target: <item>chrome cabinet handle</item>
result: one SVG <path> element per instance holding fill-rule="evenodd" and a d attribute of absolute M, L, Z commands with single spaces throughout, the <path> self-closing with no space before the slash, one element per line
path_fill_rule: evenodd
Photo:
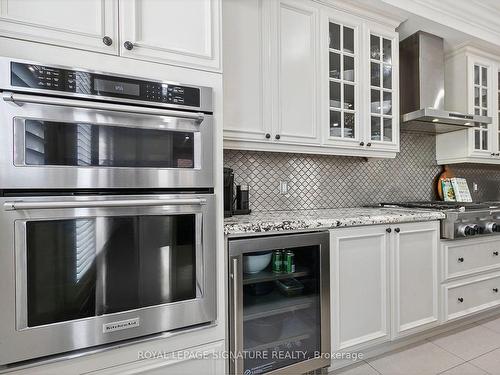
<path fill-rule="evenodd" d="M 499 254 L 499 252 L 498 251 L 494 251 L 493 254 L 493 256 L 498 256 Z"/>
<path fill-rule="evenodd" d="M 391 228 L 387 228 L 386 231 L 387 233 L 391 233 L 392 231 L 392 229 Z"/>
<path fill-rule="evenodd" d="M 111 46 L 113 42 L 112 38 L 111 38 L 108 36 L 104 36 L 103 39 L 103 43 L 107 46 Z"/>
<path fill-rule="evenodd" d="M 462 257 L 460 257 L 456 260 L 460 263 L 464 262 L 464 258 Z"/>
<path fill-rule="evenodd" d="M 23 103 L 42 104 L 55 105 L 71 107 L 102 110 L 123 112 L 139 114 L 161 115 L 165 116 L 191 119 L 202 122 L 206 116 L 202 113 L 193 113 L 162 109 L 158 108 L 143 107 L 109 103 L 93 102 L 81 100 L 59 98 L 12 93 L 13 92 L 3 92 L 2 97 L 4 101 L 11 102 L 20 105 Z"/>
<path fill-rule="evenodd" d="M 398 233 L 400 233 L 400 228 L 395 228 L 395 232 Z"/>
<path fill-rule="evenodd" d="M 498 288 L 494 288 L 492 289 L 494 293 L 498 293 Z"/>
<path fill-rule="evenodd" d="M 38 201 L 30 202 L 4 202 L 4 210 L 9 211 L 20 210 L 43 209 L 57 209 L 74 208 L 127 207 L 144 207 L 149 206 L 180 205 L 202 205 L 206 204 L 206 199 L 200 198 L 173 199 L 135 199 L 129 200 L 125 199 L 121 200 L 84 201 L 69 201 L 47 202 Z"/>
<path fill-rule="evenodd" d="M 463 303 L 464 299 L 460 297 L 459 296 L 458 301 L 459 303 Z"/>

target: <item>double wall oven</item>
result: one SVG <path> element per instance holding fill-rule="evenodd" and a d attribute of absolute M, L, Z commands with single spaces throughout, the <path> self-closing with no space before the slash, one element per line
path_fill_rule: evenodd
<path fill-rule="evenodd" d="M 78 69 L 13 60 L 1 59 L 0 64 L 0 188 L 0 286 L 0 366 L 40 357 L 213 322 L 216 318 L 215 273 L 215 214 L 212 92 L 210 88 L 149 80 Z"/>

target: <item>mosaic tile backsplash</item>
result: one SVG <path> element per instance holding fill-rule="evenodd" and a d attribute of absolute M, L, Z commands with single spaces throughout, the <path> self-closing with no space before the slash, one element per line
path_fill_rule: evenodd
<path fill-rule="evenodd" d="M 350 157 L 228 150 L 224 150 L 224 166 L 234 168 L 235 184 L 248 184 L 250 189 L 250 207 L 254 211 L 354 207 L 392 201 L 435 200 L 434 182 L 442 169 L 435 162 L 435 136 L 412 133 L 401 133 L 401 151 L 395 159 L 367 159 Z M 452 168 L 456 176 L 467 178 L 472 190 L 472 182 L 478 183 L 478 192 L 472 192 L 474 201 L 500 200 L 500 167 L 491 167 L 480 165 L 459 165 Z M 279 185 L 280 180 L 288 181 L 289 191 L 286 195 L 280 194 Z"/>

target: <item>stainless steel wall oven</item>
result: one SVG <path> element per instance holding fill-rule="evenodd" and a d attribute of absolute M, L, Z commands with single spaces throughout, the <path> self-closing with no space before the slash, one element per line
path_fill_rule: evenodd
<path fill-rule="evenodd" d="M 160 82 L 62 67 L 58 67 L 0 59 L 0 190 L 0 230 L 2 241 L 0 248 L 0 366 L 26 360 L 212 322 L 216 319 L 215 273 L 216 243 L 211 89 L 168 82 Z"/>

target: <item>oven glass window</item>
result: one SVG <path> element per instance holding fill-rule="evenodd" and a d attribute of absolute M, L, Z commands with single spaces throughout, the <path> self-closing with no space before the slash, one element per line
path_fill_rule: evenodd
<path fill-rule="evenodd" d="M 29 327 L 113 313 L 172 302 L 194 299 L 196 295 L 196 222 L 194 213 L 186 215 L 113 217 L 27 222 L 27 314 Z"/>
<path fill-rule="evenodd" d="M 127 127 L 31 120 L 26 120 L 24 129 L 25 135 L 25 164 L 30 165 L 80 166 L 113 167 L 188 168 L 194 168 L 194 133 L 165 130 L 131 128 Z"/>

